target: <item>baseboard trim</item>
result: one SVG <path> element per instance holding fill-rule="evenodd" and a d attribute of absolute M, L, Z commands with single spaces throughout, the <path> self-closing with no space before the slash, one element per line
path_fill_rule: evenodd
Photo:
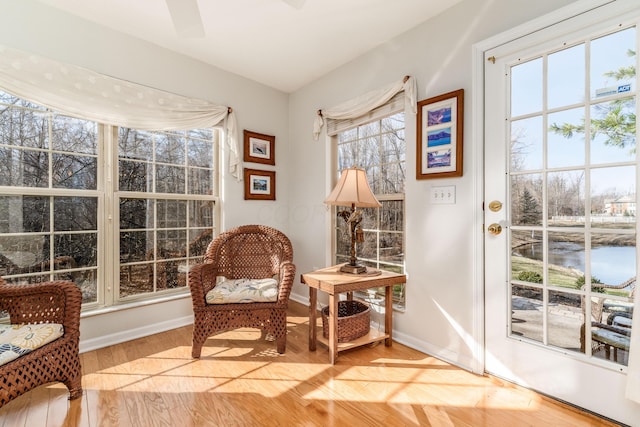
<path fill-rule="evenodd" d="M 80 353 L 86 352 L 133 340 L 185 326 L 193 324 L 194 319 L 192 314 L 184 317 L 176 318 L 167 321 L 145 325 L 124 331 L 106 335 L 91 339 L 85 340 L 80 339 Z"/>

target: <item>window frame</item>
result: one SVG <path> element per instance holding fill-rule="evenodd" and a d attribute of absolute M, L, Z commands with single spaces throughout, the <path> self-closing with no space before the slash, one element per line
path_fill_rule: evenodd
<path fill-rule="evenodd" d="M 211 128 L 213 147 L 211 165 L 212 177 L 210 194 L 167 193 L 156 193 L 155 190 L 145 193 L 120 192 L 118 188 L 119 174 L 118 127 L 75 117 L 31 103 L 19 97 L 20 103 L 13 105 L 3 102 L 11 108 L 29 109 L 48 116 L 48 137 L 52 136 L 51 117 L 60 116 L 81 120 L 96 125 L 96 146 L 95 155 L 79 152 L 78 156 L 93 156 L 96 160 L 96 189 L 76 189 L 55 187 L 52 182 L 53 176 L 52 163 L 48 164 L 48 185 L 38 187 L 17 186 L 9 185 L 0 187 L 0 196 L 36 196 L 48 198 L 61 197 L 90 197 L 96 199 L 96 257 L 95 266 L 77 268 L 82 271 L 95 270 L 96 292 L 95 300 L 82 303 L 83 313 L 110 308 L 115 309 L 119 307 L 146 304 L 171 297 L 183 297 L 189 294 L 188 284 L 165 291 L 157 291 L 153 282 L 153 292 L 124 298 L 119 296 L 120 283 L 119 278 L 121 266 L 119 250 L 120 230 L 119 200 L 123 197 L 138 197 L 146 199 L 161 200 L 209 201 L 213 202 L 211 232 L 213 238 L 219 230 L 221 206 L 219 184 L 221 180 L 220 155 L 222 148 L 222 130 L 219 125 Z M 48 270 L 5 275 L 8 280 L 39 276 L 44 280 L 54 280 L 59 271 L 50 266 Z M 1 236 L 43 235 L 52 240 L 57 233 L 51 224 L 48 232 L 37 233 L 24 231 L 0 233 Z M 35 149 L 48 153 L 49 158 L 60 150 L 54 149 L 53 144 L 50 140 L 46 148 L 39 148 L 15 146 L 19 149 Z M 189 168 L 185 162 L 185 188 L 188 188 Z M 184 229 L 190 239 L 190 230 L 187 217 L 187 224 Z M 196 229 L 209 229 L 205 225 Z M 188 254 L 183 261 L 189 261 Z M 69 272 L 68 268 L 60 272 Z"/>

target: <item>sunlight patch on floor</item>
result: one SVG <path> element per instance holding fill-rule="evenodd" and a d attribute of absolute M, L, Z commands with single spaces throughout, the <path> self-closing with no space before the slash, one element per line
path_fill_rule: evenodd
<path fill-rule="evenodd" d="M 83 375 L 83 388 L 88 389 L 108 391 L 117 390 L 123 390 L 141 381 L 143 381 L 150 377 L 143 375 L 125 374 L 95 373 Z"/>

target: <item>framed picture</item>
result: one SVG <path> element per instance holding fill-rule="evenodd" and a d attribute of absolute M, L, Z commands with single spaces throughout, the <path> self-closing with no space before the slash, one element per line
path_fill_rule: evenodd
<path fill-rule="evenodd" d="M 267 171 L 244 168 L 244 200 L 275 200 L 276 188 L 275 171 Z"/>
<path fill-rule="evenodd" d="M 246 130 L 244 130 L 244 156 L 243 160 L 246 162 L 260 163 L 262 164 L 275 165 L 275 136 L 270 136 Z"/>
<path fill-rule="evenodd" d="M 463 113 L 464 89 L 454 91 L 418 102 L 417 121 L 417 158 L 416 179 L 422 179 L 456 177 L 462 176 L 463 144 Z"/>

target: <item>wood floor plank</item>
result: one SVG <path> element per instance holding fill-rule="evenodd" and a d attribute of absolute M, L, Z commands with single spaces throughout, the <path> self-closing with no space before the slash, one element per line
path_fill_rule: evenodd
<path fill-rule="evenodd" d="M 261 338 L 259 331 L 244 328 L 219 334 L 206 341 L 201 359 L 191 359 L 191 326 L 81 354 L 84 393 L 81 399 L 70 402 L 65 388 L 60 384 L 37 389 L 0 408 L 0 427 L 31 426 L 107 427 L 116 426 L 164 427 L 249 426 L 420 426 L 455 427 L 519 425 L 542 426 L 611 426 L 615 424 L 496 378 L 475 375 L 397 343 L 390 347 L 375 345 L 342 352 L 336 365 L 329 364 L 327 349 L 320 344 L 315 352 L 308 352 L 308 330 L 307 307 L 292 302 L 288 318 L 287 352 L 282 355 L 276 352 L 274 343 Z M 44 410 L 46 422 L 41 420 Z"/>
<path fill-rule="evenodd" d="M 4 427 L 18 427 L 27 425 L 28 419 L 29 406 L 33 392 L 22 395 L 7 404 L 0 409 L 0 424 Z M 38 421 L 33 422 L 37 425 Z"/>

